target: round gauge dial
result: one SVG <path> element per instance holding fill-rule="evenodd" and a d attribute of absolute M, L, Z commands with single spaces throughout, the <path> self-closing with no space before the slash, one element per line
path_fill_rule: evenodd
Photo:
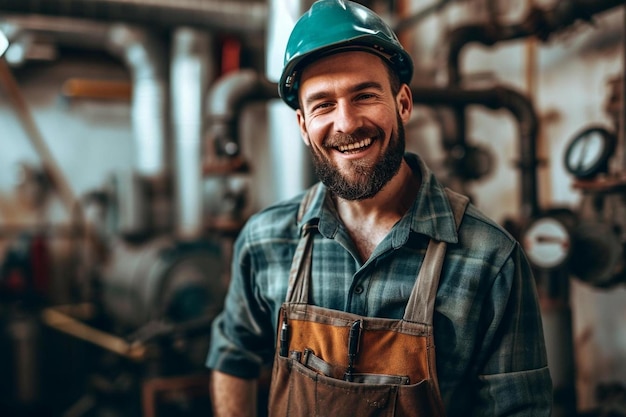
<path fill-rule="evenodd" d="M 562 222 L 553 217 L 545 217 L 535 220 L 527 230 L 522 240 L 523 245 L 530 262 L 536 267 L 544 269 L 550 269 L 558 267 L 564 264 L 568 258 L 571 248 L 571 237 L 569 232 Z"/>
<path fill-rule="evenodd" d="M 616 143 L 615 135 L 604 128 L 600 127 L 592 127 L 584 130 L 575 136 L 567 148 L 564 161 L 566 169 L 575 176 L 582 179 L 590 178 L 600 173 L 607 172 L 608 168 L 608 162 L 615 149 Z"/>

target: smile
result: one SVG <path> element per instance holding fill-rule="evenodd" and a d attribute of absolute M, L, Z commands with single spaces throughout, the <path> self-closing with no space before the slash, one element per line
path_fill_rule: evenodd
<path fill-rule="evenodd" d="M 368 138 L 356 143 L 352 143 L 347 145 L 342 145 L 337 147 L 338 150 L 343 153 L 349 153 L 358 152 L 366 148 L 371 145 L 372 141 L 372 138 Z"/>

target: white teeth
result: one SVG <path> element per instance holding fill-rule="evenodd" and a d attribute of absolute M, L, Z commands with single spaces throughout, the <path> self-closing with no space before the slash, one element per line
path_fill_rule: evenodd
<path fill-rule="evenodd" d="M 361 148 L 363 148 L 370 145 L 372 141 L 372 139 L 371 138 L 367 138 L 357 143 L 354 143 L 346 145 L 339 146 L 338 149 L 339 151 L 344 152 L 353 150 Z"/>

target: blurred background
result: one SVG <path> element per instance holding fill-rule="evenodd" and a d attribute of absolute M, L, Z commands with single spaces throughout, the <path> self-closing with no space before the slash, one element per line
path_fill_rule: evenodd
<path fill-rule="evenodd" d="M 277 98 L 277 85 L 288 35 L 298 17 L 313 3 L 309 0 L 0 0 L 0 137 L 0 416 L 95 416 L 211 416 L 205 360 L 211 321 L 220 310 L 228 282 L 232 242 L 248 216 L 274 202 L 294 195 L 315 181 L 293 112 Z M 416 109 L 407 129 L 408 149 L 420 154 L 446 185 L 471 196 L 476 205 L 510 231 L 522 243 L 535 270 L 554 385 L 555 416 L 626 416 L 626 174 L 624 80 L 626 18 L 623 0 L 360 0 L 383 16 L 397 32 L 416 64 L 412 87 Z"/>

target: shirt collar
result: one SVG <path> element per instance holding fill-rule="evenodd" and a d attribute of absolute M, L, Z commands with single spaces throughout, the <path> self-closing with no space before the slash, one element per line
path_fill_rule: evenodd
<path fill-rule="evenodd" d="M 458 235 L 453 213 L 444 187 L 437 179 L 421 158 L 415 154 L 407 153 L 405 159 L 414 172 L 419 170 L 422 179 L 420 189 L 415 201 L 410 209 L 401 221 L 409 220 L 411 229 L 414 232 L 426 235 L 436 240 L 450 243 L 454 243 L 458 242 Z"/>
<path fill-rule="evenodd" d="M 407 152 L 405 159 L 413 171 L 421 174 L 421 185 L 415 201 L 409 210 L 403 217 L 393 232 L 393 237 L 394 246 L 400 246 L 408 240 L 409 231 L 425 235 L 433 239 L 450 243 L 456 243 L 458 238 L 453 214 L 444 188 L 419 156 Z M 298 224 L 299 229 L 305 224 L 318 223 L 319 230 L 324 236 L 332 238 L 337 231 L 340 221 L 330 197 L 330 193 L 324 184 L 318 183 L 313 189 L 309 205 Z M 410 227 L 402 227 L 406 225 Z"/>

